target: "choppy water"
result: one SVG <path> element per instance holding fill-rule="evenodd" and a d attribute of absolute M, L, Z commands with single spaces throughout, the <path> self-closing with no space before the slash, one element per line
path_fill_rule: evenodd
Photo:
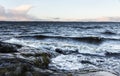
<path fill-rule="evenodd" d="M 4 42 L 6 42 L 24 45 L 25 46 L 29 46 L 35 49 L 43 49 L 43 51 L 46 51 L 51 53 L 54 54 L 53 58 L 51 59 L 51 63 L 49 66 L 51 69 L 58 70 L 72 71 L 76 70 L 89 69 L 100 69 L 110 71 L 117 73 L 119 73 L 120 71 L 120 23 L 94 23 L 86 22 L 88 23 L 82 22 L 84 23 L 72 22 L 65 22 L 67 23 L 61 22 L 63 23 L 57 22 L 34 22 L 18 23 L 14 23 L 16 22 L 11 23 L 1 22 L 0 25 L 0 40 Z"/>

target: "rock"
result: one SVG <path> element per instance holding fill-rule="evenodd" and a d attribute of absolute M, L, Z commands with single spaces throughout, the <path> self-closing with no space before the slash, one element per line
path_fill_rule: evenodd
<path fill-rule="evenodd" d="M 110 52 L 106 52 L 105 55 L 108 56 L 120 56 L 120 53 L 116 53 Z"/>
<path fill-rule="evenodd" d="M 0 53 L 11 53 L 18 52 L 17 49 L 23 47 L 21 45 L 13 44 L 8 43 L 0 42 Z"/>
<path fill-rule="evenodd" d="M 14 73 L 17 75 L 21 74 L 22 72 L 22 68 L 19 66 L 18 66 L 15 71 Z"/>
<path fill-rule="evenodd" d="M 28 57 L 33 58 L 31 59 L 32 63 L 33 63 L 33 65 L 37 66 L 37 67 L 40 67 L 40 68 L 47 68 L 50 62 L 51 55 L 49 53 L 43 53 L 42 51 L 41 53 L 30 53 L 30 54 L 23 53 L 21 54 L 26 59 L 27 62 L 27 59 L 29 60 L 29 58 Z M 32 59 L 33 59 L 33 60 Z"/>
<path fill-rule="evenodd" d="M 63 55 L 71 54 L 76 53 L 74 54 L 78 53 L 78 49 L 70 50 L 66 49 L 56 48 L 55 51 L 56 52 L 60 54 L 65 54 Z"/>
<path fill-rule="evenodd" d="M 64 53 L 61 49 L 57 48 L 55 50 L 57 53 L 64 54 Z"/>
<path fill-rule="evenodd" d="M 81 60 L 81 63 L 84 64 L 93 64 L 94 65 L 92 62 L 85 60 Z"/>
<path fill-rule="evenodd" d="M 25 76 L 33 76 L 31 72 L 26 72 Z"/>
<path fill-rule="evenodd" d="M 5 75 L 6 76 L 12 76 L 14 75 L 10 72 L 6 72 Z"/>
<path fill-rule="evenodd" d="M 50 62 L 50 55 L 46 53 L 40 53 L 42 54 L 38 57 L 36 57 L 36 59 L 34 61 L 34 65 L 41 68 L 48 68 L 48 66 Z"/>
<path fill-rule="evenodd" d="M 53 71 L 45 69 L 41 69 L 39 68 L 33 67 L 33 75 L 38 76 L 39 76 L 39 74 L 43 75 L 44 76 L 48 75 L 53 74 Z"/>

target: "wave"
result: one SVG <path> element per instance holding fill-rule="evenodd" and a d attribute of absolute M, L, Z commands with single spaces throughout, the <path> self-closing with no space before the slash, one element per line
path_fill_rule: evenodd
<path fill-rule="evenodd" d="M 86 56 L 91 56 L 100 57 L 104 56 L 109 57 L 120 57 L 120 52 L 119 48 L 120 49 L 119 47 L 120 43 L 118 44 L 119 43 L 114 43 L 106 42 L 102 44 L 97 46 L 95 45 L 86 44 L 82 43 L 78 45 L 74 45 L 74 42 L 73 44 L 69 44 L 68 42 L 68 44 L 63 42 L 53 42 L 55 43 L 49 42 L 42 42 L 38 40 L 26 40 L 13 38 L 11 39 L 3 41 L 8 43 L 15 44 L 16 44 L 24 46 L 31 47 L 34 49 L 38 49 L 43 48 L 41 49 L 48 50 L 50 53 L 50 51 L 55 53 L 58 54 L 68 55 L 71 54 L 78 54 Z"/>
<path fill-rule="evenodd" d="M 97 26 L 88 26 L 86 27 L 81 27 L 81 29 L 94 29 L 101 28 L 103 27 Z"/>
<path fill-rule="evenodd" d="M 85 42 L 91 43 L 98 44 L 102 43 L 105 39 L 98 37 L 77 37 L 79 38 L 74 38 L 74 39 Z"/>
<path fill-rule="evenodd" d="M 32 38 L 40 40 L 43 39 L 50 39 L 57 40 L 55 39 L 60 40 L 70 40 L 68 39 L 75 41 L 77 41 L 78 43 L 78 41 L 92 44 L 100 44 L 107 40 L 109 41 L 110 40 L 115 41 L 119 41 L 120 39 L 118 38 L 111 38 L 99 37 L 91 36 L 85 37 L 81 37 L 75 36 L 77 37 L 73 36 L 67 36 L 53 35 L 46 35 L 40 34 L 42 35 L 25 35 L 15 37 L 17 38 Z"/>
<path fill-rule="evenodd" d="M 72 26 L 74 27 L 70 26 L 73 28 L 77 28 L 84 29 L 95 29 L 104 28 L 101 26 Z"/>
<path fill-rule="evenodd" d="M 75 41 L 79 42 L 77 41 L 84 42 L 94 44 L 101 44 L 105 39 L 106 38 L 94 37 L 75 37 L 63 36 L 49 35 L 32 35 L 30 36 L 18 36 L 15 38 L 32 38 L 40 40 L 43 39 L 50 39 L 57 40 L 55 39 L 60 40 L 70 40 L 68 39 Z"/>
<path fill-rule="evenodd" d="M 52 33 L 53 34 L 55 32 L 32 32 L 29 34 L 47 34 Z"/>
<path fill-rule="evenodd" d="M 107 30 L 107 31 L 102 32 L 102 34 L 109 35 L 116 35 L 117 33 Z"/>

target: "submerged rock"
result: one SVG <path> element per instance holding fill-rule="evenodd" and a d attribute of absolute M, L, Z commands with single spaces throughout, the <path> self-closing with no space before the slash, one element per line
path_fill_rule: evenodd
<path fill-rule="evenodd" d="M 84 64 L 94 64 L 92 62 L 85 60 L 81 60 L 81 63 Z"/>
<path fill-rule="evenodd" d="M 64 54 L 63 50 L 58 48 L 55 49 L 55 50 L 57 53 Z"/>
<path fill-rule="evenodd" d="M 17 49 L 23 47 L 20 45 L 16 44 L 12 44 L 8 43 L 0 42 L 0 53 L 11 53 L 18 52 Z"/>
<path fill-rule="evenodd" d="M 60 48 L 56 48 L 55 51 L 56 52 L 60 54 L 65 54 L 63 55 L 72 54 L 77 54 L 78 53 L 78 49 L 74 49 L 70 50 L 72 49 L 67 50 L 69 49 L 66 49 L 62 48 L 64 49 Z"/>
<path fill-rule="evenodd" d="M 108 52 L 106 52 L 105 55 L 108 56 L 120 56 L 120 53 Z"/>

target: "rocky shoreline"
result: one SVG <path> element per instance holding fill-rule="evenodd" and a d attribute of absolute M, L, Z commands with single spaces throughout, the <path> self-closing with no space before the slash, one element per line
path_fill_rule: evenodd
<path fill-rule="evenodd" d="M 32 51 L 32 48 L 26 46 L 15 44 L 8 43 L 4 42 L 0 42 L 0 76 L 107 76 L 105 75 L 113 76 L 118 76 L 112 73 L 100 70 L 85 70 L 75 73 L 77 72 L 68 72 L 56 70 L 53 70 L 49 69 L 49 65 L 51 62 L 51 58 L 54 56 L 48 52 L 39 51 L 39 52 Z M 58 49 L 57 51 L 59 51 Z M 28 52 L 29 50 L 30 52 Z M 29 49 L 26 49 L 27 48 Z M 31 51 L 30 50 L 31 48 Z"/>

